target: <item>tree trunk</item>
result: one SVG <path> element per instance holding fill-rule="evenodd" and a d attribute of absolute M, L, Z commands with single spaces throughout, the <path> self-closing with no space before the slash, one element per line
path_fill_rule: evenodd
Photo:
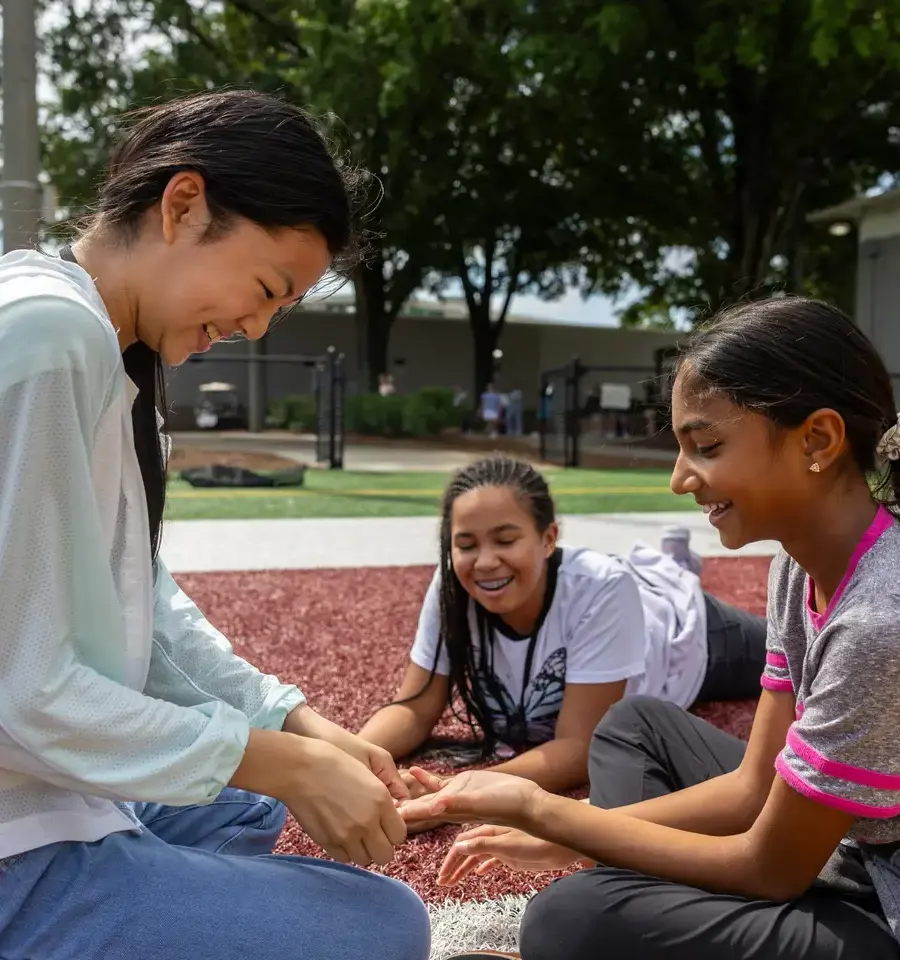
<path fill-rule="evenodd" d="M 379 375 L 390 373 L 388 353 L 391 327 L 393 318 L 389 318 L 382 309 L 377 322 L 370 322 L 367 331 L 367 369 L 369 373 L 369 389 L 377 392 Z"/>
<path fill-rule="evenodd" d="M 386 295 L 384 278 L 380 271 L 380 261 L 373 270 L 370 266 L 361 266 L 355 276 L 357 359 L 357 376 L 359 389 L 377 391 L 379 375 L 388 372 L 388 357 L 389 335 L 393 317 L 389 315 L 386 306 Z"/>
<path fill-rule="evenodd" d="M 470 324 L 473 336 L 474 366 L 474 395 L 477 404 L 482 394 L 494 378 L 494 363 L 493 352 L 497 345 L 500 330 L 500 326 L 491 322 L 489 305 L 479 305 L 478 309 L 474 314 L 470 314 Z"/>

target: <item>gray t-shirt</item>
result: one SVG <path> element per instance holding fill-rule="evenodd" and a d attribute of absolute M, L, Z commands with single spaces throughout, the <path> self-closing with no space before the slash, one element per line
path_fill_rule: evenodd
<path fill-rule="evenodd" d="M 817 614 L 810 600 L 814 588 L 807 574 L 782 550 L 772 563 L 769 582 L 767 664 L 761 681 L 766 688 L 794 692 L 797 718 L 789 730 L 786 744 L 776 761 L 776 771 L 792 788 L 816 801 L 858 816 L 847 835 L 847 840 L 868 844 L 888 844 L 900 841 L 900 592 L 900 525 L 881 507 L 853 554 L 845 576 L 824 614 Z"/>

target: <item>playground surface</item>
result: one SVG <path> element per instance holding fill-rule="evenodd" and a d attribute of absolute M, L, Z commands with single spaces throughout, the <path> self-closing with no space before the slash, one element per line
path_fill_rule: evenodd
<path fill-rule="evenodd" d="M 367 716 L 390 699 L 403 669 L 414 632 L 419 608 L 432 571 L 429 566 L 342 569 L 322 569 L 179 574 L 178 579 L 214 623 L 233 643 L 237 651 L 264 670 L 299 684 L 317 710 L 352 729 L 358 729 Z M 456 832 L 450 827 L 409 839 L 384 872 L 409 882 L 428 903 L 435 905 L 448 899 L 493 900 L 505 894 L 521 894 L 549 883 L 551 875 L 534 876 L 502 871 L 486 878 L 469 879 L 453 890 L 436 886 L 436 871 Z M 710 558 L 703 573 L 706 587 L 726 600 L 759 613 L 765 609 L 766 557 Z M 696 712 L 740 736 L 748 735 L 754 704 L 750 702 L 705 705 Z M 289 821 L 278 850 L 315 856 L 321 854 L 295 823 Z M 441 733 L 464 737 L 467 728 L 451 717 L 441 726 Z"/>
<path fill-rule="evenodd" d="M 385 458 L 346 471 L 308 471 L 308 486 L 300 491 L 197 491 L 177 479 L 171 484 L 162 555 L 183 586 L 244 657 L 266 671 L 298 684 L 318 711 L 351 729 L 358 729 L 370 714 L 390 700 L 406 662 L 422 600 L 437 559 L 438 499 L 450 472 L 464 462 L 457 451 L 447 461 L 417 450 L 415 466 Z M 663 526 L 674 521 L 689 528 L 694 549 L 705 557 L 704 586 L 725 600 L 755 612 L 765 612 L 766 573 L 774 544 L 759 544 L 727 556 L 707 520 L 690 499 L 676 499 L 668 490 L 668 469 L 546 471 L 562 514 L 562 540 L 613 553 L 624 553 L 637 541 L 658 545 Z M 556 874 L 529 875 L 503 870 L 450 889 L 436 885 L 437 870 L 457 831 L 450 827 L 408 839 L 383 872 L 408 882 L 427 902 L 432 920 L 433 960 L 465 948 L 514 949 L 519 917 L 531 893 L 549 883 Z M 756 702 L 743 702 L 698 705 L 696 712 L 722 728 L 746 738 Z M 286 465 L 282 450 L 271 448 L 251 451 L 232 449 L 217 461 L 273 471 Z M 278 847 L 279 852 L 322 856 L 290 817 Z M 438 732 L 455 738 L 469 735 L 464 724 L 448 712 Z M 209 462 L 205 451 L 188 449 L 188 466 Z M 439 762 L 425 764 L 450 773 Z"/>

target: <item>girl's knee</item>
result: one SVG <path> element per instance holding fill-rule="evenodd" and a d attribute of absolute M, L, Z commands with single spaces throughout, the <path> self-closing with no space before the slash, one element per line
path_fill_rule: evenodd
<path fill-rule="evenodd" d="M 373 937 L 370 953 L 366 956 L 375 960 L 427 960 L 430 953 L 430 921 L 427 909 L 421 899 L 409 886 L 391 878 L 370 874 L 377 891 L 373 890 L 369 907 L 377 919 L 378 937 Z"/>
<path fill-rule="evenodd" d="M 611 706 L 607 711 L 595 729 L 594 736 L 608 736 L 617 732 L 657 726 L 674 712 L 682 712 L 681 708 L 670 702 L 646 695 L 634 695 L 625 697 Z"/>
<path fill-rule="evenodd" d="M 557 960 L 562 957 L 572 960 L 596 957 L 599 942 L 603 944 L 603 954 L 611 956 L 626 956 L 629 949 L 637 945 L 641 933 L 634 930 L 635 940 L 615 908 L 615 902 L 621 879 L 629 872 L 600 868 L 579 872 L 554 882 L 534 897 L 527 906 L 520 930 L 520 948 L 522 960 Z"/>

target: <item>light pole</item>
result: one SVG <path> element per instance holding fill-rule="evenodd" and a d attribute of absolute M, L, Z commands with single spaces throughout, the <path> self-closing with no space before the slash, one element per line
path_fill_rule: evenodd
<path fill-rule="evenodd" d="M 2 48 L 3 84 L 2 97 L 3 127 L 2 131 L 3 171 L 0 189 L 2 200 L 3 242 L 4 252 L 34 246 L 37 240 L 41 213 L 41 189 L 38 179 L 40 160 L 38 120 L 37 116 L 36 17 L 36 0 L 2 0 L 3 35 Z"/>

